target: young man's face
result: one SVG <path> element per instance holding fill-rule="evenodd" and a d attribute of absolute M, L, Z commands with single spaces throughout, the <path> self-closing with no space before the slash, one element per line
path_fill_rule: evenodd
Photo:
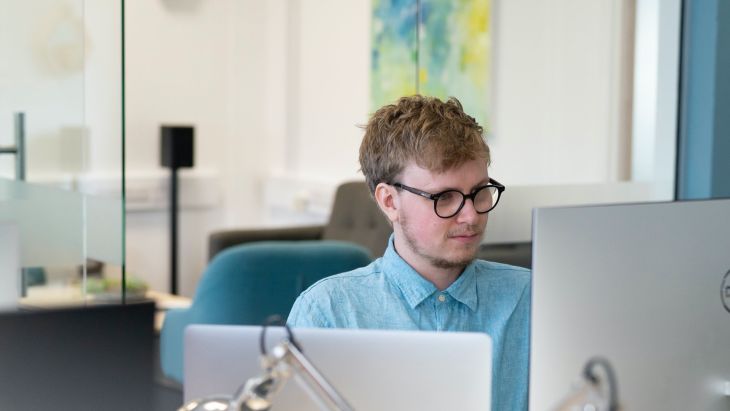
<path fill-rule="evenodd" d="M 466 200 L 464 206 L 455 216 L 448 218 L 441 218 L 434 213 L 434 201 L 404 190 L 399 190 L 394 200 L 397 205 L 396 218 L 393 222 L 396 235 L 396 249 L 401 256 L 415 268 L 426 267 L 445 269 L 462 268 L 475 258 L 487 224 L 488 214 L 477 214 L 471 200 Z M 440 174 L 433 173 L 412 163 L 403 170 L 398 182 L 405 185 L 433 194 L 452 189 L 458 190 L 465 194 L 471 193 L 475 188 L 489 183 L 486 161 L 480 160 L 472 160 L 456 168 Z"/>

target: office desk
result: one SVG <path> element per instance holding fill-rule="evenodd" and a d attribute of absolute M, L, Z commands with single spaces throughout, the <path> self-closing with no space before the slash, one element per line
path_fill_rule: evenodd
<path fill-rule="evenodd" d="M 87 306 L 120 303 L 121 295 L 112 295 L 84 294 L 79 286 L 73 285 L 65 286 L 47 286 L 29 287 L 27 296 L 19 299 L 19 306 L 28 309 L 44 309 Z M 156 333 L 160 332 L 166 310 L 176 308 L 188 308 L 193 301 L 189 298 L 152 290 L 147 290 L 144 295 L 128 296 L 127 303 L 133 303 L 151 300 L 155 302 L 156 310 L 154 322 Z"/>
<path fill-rule="evenodd" d="M 155 398 L 154 370 L 155 362 L 154 332 L 150 327 L 155 309 L 149 302 L 125 305 L 111 304 L 51 309 L 11 310 L 0 312 L 0 339 L 2 345 L 0 359 L 0 410 L 32 410 L 85 411 L 107 410 L 111 411 L 152 410 Z"/>
<path fill-rule="evenodd" d="M 154 301 L 157 309 L 155 316 L 155 331 L 159 334 L 163 323 L 165 314 L 167 310 L 177 308 L 189 308 L 192 303 L 192 299 L 187 297 L 180 296 L 151 290 L 146 291 L 146 297 Z"/>

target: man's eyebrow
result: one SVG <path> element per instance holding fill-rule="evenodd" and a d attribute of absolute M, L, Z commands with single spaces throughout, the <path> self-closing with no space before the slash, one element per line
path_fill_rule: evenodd
<path fill-rule="evenodd" d="M 475 185 L 471 188 L 470 192 L 472 192 L 476 189 L 487 185 L 490 183 L 490 179 L 488 178 L 486 178 L 484 179 Z"/>
<path fill-rule="evenodd" d="M 489 184 L 490 179 L 487 177 L 474 185 L 470 188 L 466 194 L 473 192 L 476 188 L 482 187 Z M 448 187 L 434 188 L 431 192 L 435 194 L 440 193 L 445 191 L 449 191 L 453 190 L 462 192 L 460 188 L 455 187 L 451 186 L 453 187 Z"/>

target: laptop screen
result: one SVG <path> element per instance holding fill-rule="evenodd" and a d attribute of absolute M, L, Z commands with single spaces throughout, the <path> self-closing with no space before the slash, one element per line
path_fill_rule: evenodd
<path fill-rule="evenodd" d="M 432 332 L 328 329 L 293 329 L 294 335 L 304 354 L 354 409 L 441 411 L 446 410 L 489 410 L 491 393 L 491 340 L 486 334 L 472 333 L 440 333 Z M 233 394 L 248 378 L 261 376 L 259 341 L 261 326 L 224 326 L 192 325 L 186 330 L 184 396 L 187 401 L 216 394 Z M 291 378 L 274 399 L 272 410 L 318 410 L 317 404 Z M 267 329 L 267 339 L 272 346 L 284 337 L 283 328 Z"/>

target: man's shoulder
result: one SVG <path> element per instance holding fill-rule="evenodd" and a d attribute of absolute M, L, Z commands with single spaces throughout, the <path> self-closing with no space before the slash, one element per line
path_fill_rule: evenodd
<path fill-rule="evenodd" d="M 373 290 L 378 290 L 378 284 L 383 282 L 379 261 L 376 260 L 367 266 L 350 271 L 326 277 L 316 282 L 301 293 L 295 302 L 287 320 L 288 325 L 299 327 L 338 327 L 351 328 L 352 307 L 366 306 L 361 302 L 368 300 L 372 295 Z"/>
<path fill-rule="evenodd" d="M 363 287 L 376 282 L 380 280 L 381 273 L 379 260 L 375 260 L 369 265 L 345 272 L 326 277 L 319 280 L 302 292 L 302 296 L 318 297 L 322 295 L 330 295 L 334 293 L 342 294 L 350 292 L 363 290 Z"/>

